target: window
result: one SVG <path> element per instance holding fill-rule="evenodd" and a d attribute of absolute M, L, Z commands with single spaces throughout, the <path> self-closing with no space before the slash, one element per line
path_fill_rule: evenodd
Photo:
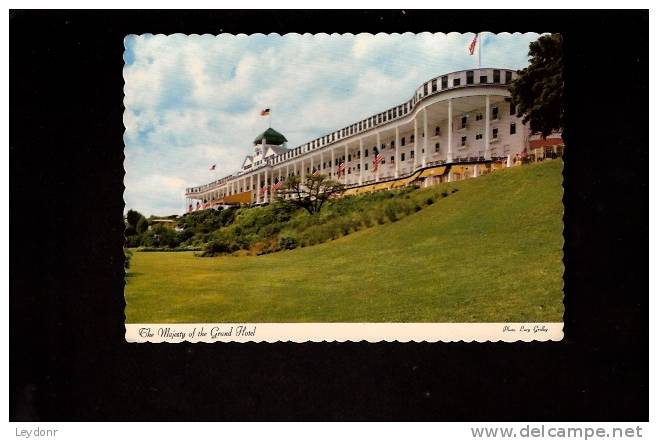
<path fill-rule="evenodd" d="M 472 71 L 467 71 L 466 74 L 466 83 L 469 84 L 473 84 L 474 82 L 474 72 Z"/>
<path fill-rule="evenodd" d="M 391 155 L 390 159 L 391 163 L 394 163 L 395 160 L 393 155 L 392 157 Z"/>
<path fill-rule="evenodd" d="M 368 149 L 365 149 L 365 157 L 368 157 Z"/>
<path fill-rule="evenodd" d="M 394 108 L 392 112 L 392 117 L 395 118 L 397 117 L 397 108 Z"/>
<path fill-rule="evenodd" d="M 357 171 L 360 171 L 360 164 L 357 164 L 357 168 L 356 166 Z"/>
<path fill-rule="evenodd" d="M 448 88 L 448 76 L 446 75 L 441 77 L 441 88 L 444 89 Z"/>
<path fill-rule="evenodd" d="M 481 134 L 476 134 L 475 139 L 478 140 L 482 139 L 483 135 Z"/>
<path fill-rule="evenodd" d="M 493 120 L 497 120 L 498 118 L 498 107 L 493 107 L 492 110 L 492 118 Z"/>
<path fill-rule="evenodd" d="M 498 128 L 495 128 L 493 129 L 492 138 L 495 139 L 498 137 Z"/>
<path fill-rule="evenodd" d="M 482 120 L 483 119 L 483 115 L 481 114 L 476 114 L 475 120 L 478 121 Z"/>
<path fill-rule="evenodd" d="M 390 146 L 392 147 L 390 148 L 395 148 L 395 141 L 391 141 Z"/>
<path fill-rule="evenodd" d="M 358 130 L 361 131 L 362 129 L 362 124 L 360 121 L 358 124 Z"/>
<path fill-rule="evenodd" d="M 368 169 L 368 163 L 365 163 L 364 165 L 365 167 L 366 172 Z"/>
<path fill-rule="evenodd" d="M 435 78 L 434 81 L 433 79 L 431 83 L 432 85 L 432 92 L 436 92 L 437 90 L 437 81 Z"/>
<path fill-rule="evenodd" d="M 480 78 L 479 82 L 482 84 L 484 84 L 488 83 L 488 76 L 486 75 L 481 75 Z"/>
<path fill-rule="evenodd" d="M 506 71 L 505 74 L 505 83 L 507 84 L 511 82 L 512 80 L 512 72 L 510 71 Z"/>
<path fill-rule="evenodd" d="M 359 151 L 357 151 L 357 158 L 360 158 L 361 156 L 361 152 Z"/>
<path fill-rule="evenodd" d="M 496 83 L 500 83 L 500 70 L 494 70 L 493 73 L 493 82 Z"/>
<path fill-rule="evenodd" d="M 428 85 L 426 82 L 423 86 L 423 94 L 425 97 L 428 93 Z"/>
<path fill-rule="evenodd" d="M 401 140 L 401 146 L 405 146 L 405 137 L 402 137 Z"/>
<path fill-rule="evenodd" d="M 455 87 L 460 86 L 461 82 L 460 78 L 454 78 L 453 81 L 453 87 Z"/>
<path fill-rule="evenodd" d="M 410 143 L 414 143 L 415 139 L 415 135 L 410 135 Z"/>
<path fill-rule="evenodd" d="M 403 106 L 403 113 L 406 114 L 407 112 L 407 106 L 406 102 Z"/>
<path fill-rule="evenodd" d="M 405 152 L 401 153 L 401 161 L 405 161 L 405 153 L 403 153 Z"/>
<path fill-rule="evenodd" d="M 351 167 L 348 167 L 348 174 L 351 174 Z"/>
<path fill-rule="evenodd" d="M 461 146 L 465 146 L 466 144 L 467 138 L 466 136 L 462 136 L 461 139 Z"/>
<path fill-rule="evenodd" d="M 415 155 L 415 151 L 413 150 L 411 150 L 410 153 L 410 159 L 413 159 Z"/>
<path fill-rule="evenodd" d="M 461 119 L 461 128 L 464 129 L 466 128 L 467 122 L 467 117 L 465 116 L 464 115 Z"/>
<path fill-rule="evenodd" d="M 388 110 L 388 120 L 390 120 L 392 116 L 392 111 L 390 110 Z"/>
<path fill-rule="evenodd" d="M 511 123 L 510 126 L 510 135 L 512 135 L 516 133 L 516 125 L 515 123 Z"/>
<path fill-rule="evenodd" d="M 437 154 L 440 150 L 440 143 L 435 143 L 435 152 L 437 152 Z"/>
<path fill-rule="evenodd" d="M 510 115 L 515 116 L 516 114 L 516 107 L 514 103 L 512 102 L 510 102 Z"/>
<path fill-rule="evenodd" d="M 441 133 L 440 126 L 436 126 L 435 129 L 435 136 L 440 136 Z"/>
<path fill-rule="evenodd" d="M 348 154 L 348 162 L 351 162 L 351 154 Z"/>

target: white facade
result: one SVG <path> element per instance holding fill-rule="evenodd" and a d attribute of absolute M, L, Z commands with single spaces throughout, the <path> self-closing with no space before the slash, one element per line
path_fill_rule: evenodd
<path fill-rule="evenodd" d="M 509 98 L 508 84 L 517 76 L 514 70 L 483 68 L 456 72 L 434 78 L 420 86 L 409 101 L 362 120 L 291 149 L 263 144 L 256 145 L 254 155 L 246 157 L 241 171 L 212 183 L 187 189 L 188 208 L 201 208 L 214 203 L 221 203 L 228 196 L 242 194 L 248 196 L 251 202 L 260 203 L 268 202 L 273 196 L 271 188 L 264 192 L 259 189 L 294 174 L 302 177 L 317 170 L 352 187 L 406 177 L 423 168 L 441 166 L 464 162 L 485 163 L 515 155 L 526 149 L 528 141 L 528 129 L 516 115 Z M 373 149 L 376 145 L 385 160 L 376 173 L 372 169 Z M 338 165 L 345 160 L 345 174 L 337 177 Z"/>

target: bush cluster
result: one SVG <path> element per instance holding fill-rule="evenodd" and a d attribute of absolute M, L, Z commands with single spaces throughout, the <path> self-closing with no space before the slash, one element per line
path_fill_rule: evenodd
<path fill-rule="evenodd" d="M 176 250 L 203 249 L 202 256 L 213 256 L 241 252 L 257 255 L 320 244 L 374 226 L 397 221 L 445 198 L 457 189 L 444 186 L 426 189 L 411 186 L 403 189 L 332 199 L 326 203 L 321 213 L 311 215 L 303 209 L 276 201 L 268 206 L 233 208 L 201 211 L 186 214 L 177 220 L 177 231 L 157 225 L 138 235 L 127 236 L 127 246 L 140 246 L 155 250 L 163 249 Z M 132 221 L 139 222 L 139 218 L 133 215 Z"/>

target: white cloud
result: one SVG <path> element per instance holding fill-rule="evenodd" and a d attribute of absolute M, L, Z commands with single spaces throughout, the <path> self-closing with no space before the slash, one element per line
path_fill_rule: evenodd
<path fill-rule="evenodd" d="M 474 34 L 405 34 L 316 35 L 238 35 L 203 36 L 165 35 L 130 36 L 126 38 L 125 95 L 125 127 L 126 209 L 133 208 L 147 214 L 164 215 L 183 212 L 185 187 L 203 184 L 239 169 L 245 155 L 252 152 L 252 140 L 267 127 L 267 119 L 259 116 L 259 109 L 267 107 L 272 108 L 272 126 L 285 135 L 293 147 L 408 99 L 422 82 L 436 75 L 475 66 L 477 59 L 468 55 L 467 47 Z M 537 34 L 486 34 L 482 65 L 520 68 L 526 66 L 528 43 L 537 38 Z M 211 164 L 217 164 L 216 175 L 207 170 Z"/>

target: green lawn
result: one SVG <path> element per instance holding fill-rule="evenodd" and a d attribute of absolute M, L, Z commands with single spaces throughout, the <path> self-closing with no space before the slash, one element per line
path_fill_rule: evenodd
<path fill-rule="evenodd" d="M 134 252 L 125 292 L 127 323 L 252 322 L 561 322 L 563 313 L 562 272 L 562 162 L 557 160 L 499 171 L 490 175 L 450 184 L 460 191 L 395 223 L 373 227 L 320 245 L 259 256 L 201 258 L 187 252 Z"/>

